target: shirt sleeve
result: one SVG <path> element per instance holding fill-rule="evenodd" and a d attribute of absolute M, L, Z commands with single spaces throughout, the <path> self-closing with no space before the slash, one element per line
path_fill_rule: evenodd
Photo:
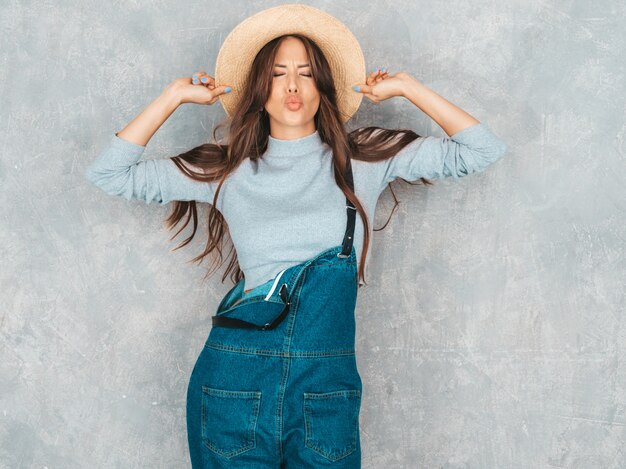
<path fill-rule="evenodd" d="M 480 122 L 457 132 L 449 137 L 438 137 L 432 136 L 420 137 L 410 143 L 399 152 L 391 158 L 381 161 L 379 171 L 381 185 L 380 190 L 384 189 L 388 183 L 399 177 L 409 181 L 413 181 L 423 177 L 429 179 L 440 179 L 448 177 L 458 178 L 482 171 L 499 159 L 507 152 L 507 144 L 493 133 L 486 124 Z"/>
<path fill-rule="evenodd" d="M 128 200 L 135 199 L 148 203 L 155 202 L 164 205 L 172 201 L 195 201 L 212 203 L 214 194 L 218 183 L 197 181 L 183 174 L 171 158 L 139 160 L 144 153 L 146 147 L 127 141 L 114 134 L 109 143 L 86 169 L 85 176 L 89 181 L 110 195 L 120 196 Z"/>

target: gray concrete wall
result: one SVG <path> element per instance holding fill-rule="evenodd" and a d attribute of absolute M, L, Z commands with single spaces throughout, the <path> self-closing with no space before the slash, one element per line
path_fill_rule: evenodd
<path fill-rule="evenodd" d="M 363 45 L 368 69 L 386 65 L 392 73 L 404 70 L 493 128 L 507 143 L 510 151 L 495 167 L 458 181 L 444 180 L 429 188 L 396 185 L 401 204 L 387 228 L 375 235 L 370 285 L 360 291 L 358 306 L 358 362 L 364 385 L 361 421 L 363 468 L 626 468 L 625 268 L 626 206 L 623 1 L 533 1 L 491 2 L 474 0 L 445 2 L 312 2 L 346 22 Z M 189 247 L 175 252 L 162 223 L 171 207 L 143 204 L 105 195 L 84 178 L 84 169 L 113 135 L 136 115 L 173 79 L 203 68 L 213 75 L 215 58 L 225 35 L 243 18 L 278 2 L 171 2 L 21 1 L 2 4 L 0 143 L 1 222 L 0 317 L 0 468 L 188 468 L 184 399 L 188 377 L 210 329 L 210 316 L 231 283 L 201 282 L 205 267 L 186 263 L 204 247 L 199 235 Z M 180 107 L 149 143 L 147 157 L 166 157 L 202 143 L 224 113 L 220 105 Z M 443 130 L 405 99 L 375 105 L 365 100 L 350 126 L 377 125 L 414 128 L 418 133 L 443 136 Z M 385 222 L 394 201 L 388 189 L 379 202 L 375 227 Z"/>

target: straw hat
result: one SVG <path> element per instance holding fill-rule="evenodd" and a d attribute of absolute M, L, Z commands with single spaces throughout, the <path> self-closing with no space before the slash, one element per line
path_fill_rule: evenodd
<path fill-rule="evenodd" d="M 247 18 L 236 26 L 225 39 L 218 54 L 215 70 L 215 85 L 227 84 L 232 86 L 232 92 L 220 95 L 219 99 L 228 116 L 233 114 L 245 85 L 245 81 L 253 60 L 262 47 L 274 38 L 287 34 L 299 33 L 313 40 L 321 49 L 329 63 L 336 87 L 339 110 L 345 123 L 356 112 L 360 105 L 363 95 L 351 89 L 354 84 L 362 82 L 366 74 L 364 55 L 356 38 L 344 24 L 326 12 L 304 4 L 285 4 L 261 11 Z"/>

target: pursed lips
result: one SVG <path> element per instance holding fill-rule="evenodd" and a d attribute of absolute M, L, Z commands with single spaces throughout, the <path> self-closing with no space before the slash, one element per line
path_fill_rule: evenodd
<path fill-rule="evenodd" d="M 293 111 L 297 111 L 303 107 L 303 105 L 302 101 L 298 98 L 294 97 L 291 97 L 287 99 L 284 106 Z"/>

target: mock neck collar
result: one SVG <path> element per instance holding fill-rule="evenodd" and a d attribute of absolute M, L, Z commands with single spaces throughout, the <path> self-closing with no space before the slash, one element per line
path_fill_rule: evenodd
<path fill-rule="evenodd" d="M 294 139 L 287 140 L 274 138 L 270 134 L 268 137 L 268 143 L 266 151 L 266 154 L 273 158 L 278 157 L 298 156 L 318 151 L 322 149 L 324 145 L 319 135 L 318 129 L 315 132 L 306 136 Z"/>

